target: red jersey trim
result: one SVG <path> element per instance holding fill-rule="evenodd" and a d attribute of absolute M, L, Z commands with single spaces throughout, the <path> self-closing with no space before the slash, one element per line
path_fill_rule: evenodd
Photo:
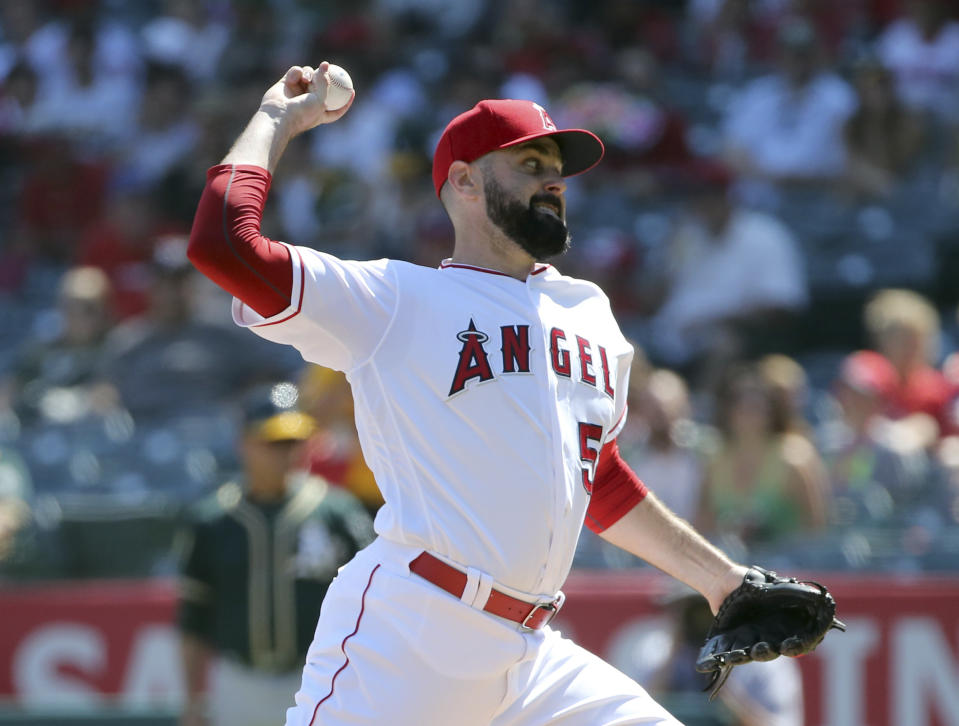
<path fill-rule="evenodd" d="M 329 693 L 320 700 L 315 707 L 308 726 L 313 726 L 320 706 L 334 694 L 336 680 L 340 673 L 344 671 L 350 662 L 349 657 L 345 650 L 347 642 L 358 632 L 365 609 L 365 598 L 371 586 L 373 577 L 380 566 L 378 563 L 371 571 L 367 585 L 361 597 L 361 607 L 356 622 L 354 630 L 344 638 L 341 644 L 341 651 L 345 658 L 345 662 L 334 674 L 331 683 L 331 687 Z"/>
<path fill-rule="evenodd" d="M 607 443 L 614 441 L 624 425 L 626 416 L 628 412 L 628 406 L 626 406 L 614 425 L 611 427 L 607 436 Z"/>
<path fill-rule="evenodd" d="M 495 275 L 507 277 L 512 277 L 506 273 L 495 270 L 475 266 L 456 263 L 449 263 L 444 261 L 440 265 L 440 269 L 450 269 L 452 268 L 463 269 Z"/>
<path fill-rule="evenodd" d="M 296 316 L 301 312 L 304 295 L 305 281 L 305 269 L 300 251 L 293 247 L 287 247 L 294 251 L 299 262 L 300 279 L 299 284 L 299 293 L 296 308 L 291 314 L 279 320 L 261 323 L 257 324 L 251 327 L 266 327 L 286 322 Z"/>
<path fill-rule="evenodd" d="M 440 269 L 448 269 L 452 268 L 465 269 L 499 276 L 512 277 L 512 276 L 500 271 L 466 264 L 443 261 L 440 265 Z M 531 272 L 530 275 L 536 275 L 549 269 L 550 265 L 544 264 Z"/>
<path fill-rule="evenodd" d="M 647 496 L 648 490 L 644 484 L 620 456 L 615 439 L 606 443 L 601 450 L 594 480 L 593 493 L 588 506 L 585 521 L 586 526 L 598 535 L 620 519 Z"/>

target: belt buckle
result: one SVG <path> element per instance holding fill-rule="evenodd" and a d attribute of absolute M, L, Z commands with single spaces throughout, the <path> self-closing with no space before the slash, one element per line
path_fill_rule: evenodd
<path fill-rule="evenodd" d="M 550 623 L 562 607 L 565 601 L 565 593 L 559 591 L 554 599 L 546 603 L 538 603 L 533 606 L 528 614 L 520 624 L 521 630 L 529 632 L 539 629 L 528 625 L 530 620 L 538 610 L 546 610 L 548 613 L 547 619 L 541 624 L 540 628 L 544 627 Z"/>

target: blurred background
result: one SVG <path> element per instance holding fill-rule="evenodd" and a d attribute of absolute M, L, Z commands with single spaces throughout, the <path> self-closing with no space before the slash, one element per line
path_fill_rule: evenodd
<path fill-rule="evenodd" d="M 636 350 L 628 420 L 619 448 L 647 485 L 734 557 L 791 573 L 811 573 L 844 596 L 852 630 L 803 663 L 796 688 L 805 690 L 805 712 L 783 722 L 675 696 L 689 724 L 959 725 L 959 144 L 959 8 L 950 0 L 316 0 L 4 0 L 0 5 L 0 623 L 0 724 L 176 723 L 182 698 L 173 615 L 179 559 L 176 541 L 185 511 L 238 473 L 237 402 L 253 385 L 294 380 L 320 428 L 302 448 L 297 465 L 352 493 L 374 514 L 381 500 L 356 444 L 348 385 L 341 375 L 304 364 L 299 355 L 232 327 L 227 296 L 191 270 L 184 247 L 208 167 L 219 162 L 271 83 L 291 65 L 330 60 L 350 70 L 358 101 L 343 121 L 296 139 L 278 167 L 264 221 L 265 234 L 356 260 L 389 256 L 432 266 L 451 253 L 452 230 L 429 181 L 432 149 L 448 119 L 486 97 L 529 98 L 548 108 L 559 126 L 587 127 L 602 136 L 608 153 L 599 169 L 569 181 L 568 210 L 574 248 L 556 267 L 602 285 Z M 661 620 L 677 600 L 653 571 L 585 531 L 579 546 L 564 625 L 636 678 L 652 677 L 650 649 L 674 653 L 674 625 Z M 661 678 L 648 683 L 668 700 L 671 686 Z M 598 629 L 594 610 L 612 613 Z M 595 600 L 592 615 L 574 599 Z"/>

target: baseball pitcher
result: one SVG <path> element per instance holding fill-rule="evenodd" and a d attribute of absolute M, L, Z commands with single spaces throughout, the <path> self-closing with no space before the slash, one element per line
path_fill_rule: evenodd
<path fill-rule="evenodd" d="M 715 613 L 751 571 L 727 558 L 663 506 L 622 461 L 615 442 L 626 415 L 626 390 L 632 350 L 618 328 L 605 294 L 593 284 L 565 276 L 544 261 L 564 252 L 570 243 L 565 218 L 565 177 L 585 172 L 601 160 L 604 145 L 587 130 L 558 129 L 544 108 L 527 100 L 486 100 L 451 120 L 433 157 L 433 185 L 456 230 L 453 255 L 433 269 L 393 260 L 350 261 L 262 236 L 260 222 L 275 165 L 292 136 L 341 118 L 355 100 L 332 112 L 325 108 L 327 65 L 294 67 L 264 94 L 260 107 L 220 165 L 210 169 L 191 234 L 190 260 L 234 296 L 234 321 L 269 340 L 295 346 L 306 360 L 345 372 L 351 383 L 362 450 L 386 501 L 374 520 L 378 538 L 343 568 L 328 591 L 286 726 L 357 724 L 424 726 L 678 724 L 634 682 L 548 625 L 563 604 L 562 589 L 583 522 L 607 540 L 643 558 L 702 593 Z M 736 640 L 724 651 L 715 637 L 702 667 L 718 674 L 751 656 L 750 642 Z M 764 642 L 756 654 L 774 658 L 777 644 Z"/>

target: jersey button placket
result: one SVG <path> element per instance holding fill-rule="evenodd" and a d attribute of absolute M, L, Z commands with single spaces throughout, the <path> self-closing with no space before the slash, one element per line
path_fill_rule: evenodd
<path fill-rule="evenodd" d="M 552 468 L 552 481 L 556 484 L 549 493 L 552 501 L 548 550 L 551 556 L 554 550 L 564 551 L 567 544 L 566 522 L 569 502 L 562 423 L 559 418 L 565 408 L 559 400 L 558 378 L 551 364 L 549 321 L 552 305 L 550 299 L 539 291 L 536 278 L 528 280 L 527 289 L 539 328 L 542 353 L 541 360 L 547 385 L 542 387 L 543 405 L 545 411 L 549 413 L 553 455 Z M 558 571 L 565 565 L 565 557 L 548 556 L 546 560 L 543 575 L 543 583 L 555 583 L 558 579 Z"/>

